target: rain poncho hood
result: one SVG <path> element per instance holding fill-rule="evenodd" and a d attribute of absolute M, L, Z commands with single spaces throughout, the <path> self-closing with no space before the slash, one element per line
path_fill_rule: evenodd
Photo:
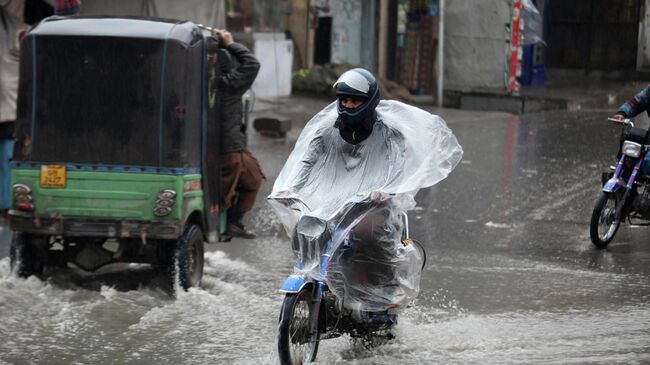
<path fill-rule="evenodd" d="M 336 126 L 337 106 L 335 102 L 326 107 L 308 122 L 276 181 L 269 199 L 293 242 L 293 248 L 298 260 L 296 271 L 313 278 L 326 281 L 330 289 L 349 307 L 371 310 L 384 310 L 414 298 L 419 290 L 420 270 L 423 259 L 421 253 L 404 239 L 405 221 L 401 213 L 415 206 L 414 196 L 420 188 L 432 186 L 448 176 L 462 158 L 462 149 L 454 135 L 441 118 L 418 108 L 400 102 L 382 100 L 376 108 L 377 120 L 369 137 L 356 145 L 350 144 L 342 139 Z M 321 265 L 322 254 L 329 255 L 326 271 Z M 385 201 L 370 199 L 371 195 L 385 197 Z"/>

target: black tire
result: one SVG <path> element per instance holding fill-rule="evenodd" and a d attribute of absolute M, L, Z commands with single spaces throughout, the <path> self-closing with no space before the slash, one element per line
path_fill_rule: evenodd
<path fill-rule="evenodd" d="M 33 236 L 22 232 L 14 232 L 12 238 L 10 249 L 10 265 L 11 271 L 21 278 L 26 278 L 33 275 L 40 276 L 43 274 L 45 264 L 45 260 L 39 252 L 38 247 L 35 245 L 36 241 Z"/>
<path fill-rule="evenodd" d="M 186 228 L 184 232 L 177 241 L 169 243 L 163 247 L 158 259 L 162 261 L 158 266 L 163 268 L 167 288 L 174 294 L 177 280 L 180 287 L 185 290 L 191 287 L 196 287 L 200 285 L 203 273 L 204 261 L 204 245 L 203 234 L 200 227 L 191 223 Z"/>
<path fill-rule="evenodd" d="M 299 293 L 287 293 L 284 299 L 280 316 L 278 335 L 278 351 L 281 365 L 295 365 L 313 362 L 317 354 L 319 343 L 320 334 L 317 334 L 316 341 L 310 342 L 309 329 L 309 320 L 312 316 L 318 314 L 313 313 L 313 306 L 311 292 L 310 288 L 303 288 Z"/>
<path fill-rule="evenodd" d="M 616 219 L 615 214 L 616 210 L 622 202 L 620 194 L 602 192 L 597 201 L 593 210 L 590 225 L 590 237 L 593 244 L 599 249 L 604 249 L 613 239 L 621 224 L 622 217 Z"/>

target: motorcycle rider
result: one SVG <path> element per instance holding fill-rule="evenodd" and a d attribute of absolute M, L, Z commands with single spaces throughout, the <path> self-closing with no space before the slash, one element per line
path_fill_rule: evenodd
<path fill-rule="evenodd" d="M 296 184 L 283 191 L 280 195 L 287 195 L 291 192 L 307 189 L 302 195 L 317 198 L 323 195 L 313 196 L 322 187 L 338 185 L 339 181 L 328 181 L 329 185 L 323 181 L 324 176 L 312 173 L 326 149 L 338 149 L 339 158 L 346 159 L 353 159 L 356 152 L 366 146 L 374 151 L 370 155 L 373 160 L 371 165 L 379 169 L 382 165 L 383 156 L 389 151 L 380 151 L 386 146 L 400 149 L 404 148 L 400 133 L 380 123 L 375 109 L 380 102 L 380 94 L 377 82 L 373 75 L 367 70 L 360 68 L 356 68 L 347 71 L 342 74 L 333 86 L 336 91 L 337 99 L 336 107 L 338 117 L 334 123 L 333 127 L 329 126 L 317 132 L 317 136 L 311 141 L 307 152 L 301 162 L 300 172 L 295 180 Z M 368 181 L 371 179 L 354 179 L 350 176 L 346 179 L 349 183 L 344 189 L 353 193 L 366 190 L 371 185 L 382 185 L 376 181 Z M 384 198 L 381 192 L 373 192 L 373 200 L 380 201 Z M 354 173 L 354 169 L 346 165 L 346 171 Z M 372 131 L 378 128 L 378 132 L 371 137 Z M 337 178 L 336 174 L 330 174 L 331 178 Z M 342 167 L 335 163 L 333 168 Z M 402 153 L 397 153 L 398 159 Z M 319 204 L 309 204 L 315 206 Z"/>
<path fill-rule="evenodd" d="M 356 68 L 344 72 L 333 85 L 337 96 L 336 101 L 314 116 L 304 129 L 275 183 L 269 199 L 293 240 L 293 248 L 300 264 L 298 270 L 319 276 L 318 268 L 321 255 L 325 250 L 332 253 L 326 279 L 331 290 L 349 306 L 362 306 L 363 310 L 379 311 L 402 303 L 416 295 L 419 285 L 420 267 L 411 253 L 405 254 L 400 238 L 404 228 L 399 213 L 414 206 L 412 193 L 422 187 L 430 186 L 445 178 L 461 159 L 462 151 L 457 141 L 442 119 L 417 108 L 395 101 L 380 101 L 379 87 L 374 76 L 366 69 Z M 355 265 L 345 264 L 353 260 Z"/>
<path fill-rule="evenodd" d="M 650 107 L 650 84 L 636 94 L 630 99 L 620 106 L 618 110 L 613 117 L 618 120 L 621 120 L 625 118 L 632 118 L 646 110 Z"/>
<path fill-rule="evenodd" d="M 280 192 L 280 196 L 299 195 L 308 206 L 327 211 L 322 214 L 307 214 L 298 221 L 292 249 L 307 262 L 318 262 L 322 245 L 334 235 L 350 226 L 345 246 L 333 254 L 329 277 L 344 286 L 347 295 L 359 296 L 357 288 L 367 285 L 358 281 L 375 278 L 373 285 L 395 286 L 396 279 L 392 267 L 381 267 L 377 265 L 367 265 L 363 270 L 367 275 L 358 276 L 349 272 L 345 265 L 337 265 L 337 261 L 351 258 L 353 254 L 360 255 L 372 262 L 386 259 L 378 256 L 391 256 L 395 238 L 399 240 L 401 229 L 390 209 L 391 205 L 386 194 L 378 188 L 387 184 L 385 171 L 402 166 L 405 146 L 403 136 L 397 131 L 382 124 L 375 110 L 380 100 L 379 86 L 373 75 L 365 69 L 355 68 L 342 74 L 333 86 L 337 96 L 336 104 L 337 116 L 336 121 L 317 133 L 318 137 L 312 140 L 304 157 L 294 185 Z M 367 191 L 371 192 L 368 198 L 331 215 L 344 204 L 350 196 Z M 358 155 L 364 151 L 368 163 L 361 163 Z M 375 174 L 368 173 L 369 169 L 382 173 Z M 383 283 L 377 282 L 378 277 L 385 279 Z M 355 249 L 346 249 L 353 244 Z M 365 265 L 357 265 L 358 270 Z"/>

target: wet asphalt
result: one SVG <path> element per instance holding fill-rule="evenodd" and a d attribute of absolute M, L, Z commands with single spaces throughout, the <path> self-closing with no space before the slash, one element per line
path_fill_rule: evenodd
<path fill-rule="evenodd" d="M 620 128 L 605 120 L 615 106 L 604 105 L 600 108 L 518 115 L 503 113 L 429 108 L 444 118 L 465 150 L 463 160 L 446 180 L 417 194 L 417 208 L 410 213 L 411 235 L 424 243 L 428 256 L 418 299 L 403 315 L 396 342 L 371 352 L 361 350 L 342 338 L 322 344 L 317 360 L 321 363 L 389 364 L 396 363 L 508 363 L 641 364 L 650 362 L 650 227 L 623 226 L 607 250 L 596 250 L 590 242 L 588 229 L 591 212 L 599 193 L 601 172 L 614 162 Z M 118 359 L 121 363 L 278 363 L 275 351 L 275 326 L 282 298 L 277 289 L 294 264 L 287 237 L 265 200 L 306 119 L 328 101 L 299 99 L 295 105 L 269 104 L 251 116 L 273 113 L 292 119 L 293 127 L 285 138 L 264 137 L 251 130 L 250 145 L 267 175 L 255 209 L 245 222 L 259 234 L 259 239 L 207 245 L 206 276 L 202 289 L 192 291 L 175 302 L 165 298 L 151 283 L 147 268 L 126 268 L 127 275 L 109 273 L 94 276 L 76 273 L 57 273 L 43 283 L 37 279 L 22 280 L 11 277 L 8 268 L 9 232 L 4 224 L 0 233 L 0 318 L 0 333 L 0 362 L 19 363 L 35 359 L 39 362 L 62 363 L 57 358 L 86 363 L 111 363 L 120 346 L 127 348 Z M 42 340 L 59 326 L 73 326 L 79 327 L 60 343 Z M 179 349 L 174 353 L 160 337 L 148 339 L 157 330 Z M 43 296 L 51 296 L 64 310 L 54 310 Z M 78 349 L 79 344 L 96 344 L 94 353 Z M 54 318 L 45 323 L 39 316 L 45 313 Z M 115 323 L 96 317 L 115 316 Z M 31 356 L 17 349 L 33 349 Z"/>

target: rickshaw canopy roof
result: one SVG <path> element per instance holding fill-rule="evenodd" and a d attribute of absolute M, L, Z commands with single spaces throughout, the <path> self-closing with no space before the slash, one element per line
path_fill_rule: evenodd
<path fill-rule="evenodd" d="M 34 35 L 74 36 L 120 37 L 125 38 L 159 39 L 172 39 L 181 43 L 190 44 L 200 32 L 196 24 L 189 21 L 183 21 L 152 18 L 124 18 L 102 17 L 81 17 L 65 18 L 49 17 L 29 32 Z"/>
<path fill-rule="evenodd" d="M 208 98 L 206 92 L 208 83 L 203 79 L 209 75 L 204 69 L 204 37 L 196 24 L 191 22 L 148 18 L 77 17 L 69 18 L 50 17 L 31 30 L 21 41 L 21 56 L 17 127 L 17 138 L 30 141 L 29 148 L 19 148 L 14 160 L 47 163 L 62 163 L 196 169 L 201 163 L 202 136 Z"/>

